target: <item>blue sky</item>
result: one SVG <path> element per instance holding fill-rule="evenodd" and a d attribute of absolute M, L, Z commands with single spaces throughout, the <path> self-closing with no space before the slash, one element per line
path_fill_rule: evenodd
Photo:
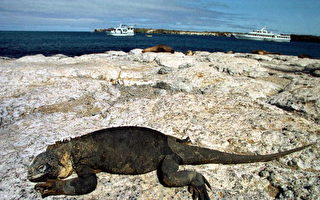
<path fill-rule="evenodd" d="M 120 23 L 127 23 L 138 27 L 204 31 L 220 31 L 245 32 L 265 26 L 274 32 L 304 34 L 320 35 L 320 0 L 52 0 L 0 0 L 0 30 L 25 30 L 48 31 L 91 31 L 96 28 L 107 28 L 116 26 Z"/>

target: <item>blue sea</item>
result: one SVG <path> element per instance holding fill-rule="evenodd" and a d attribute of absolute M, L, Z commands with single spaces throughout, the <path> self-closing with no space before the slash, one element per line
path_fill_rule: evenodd
<path fill-rule="evenodd" d="M 213 52 L 225 52 L 230 51 L 248 53 L 254 50 L 258 50 L 262 49 L 271 52 L 275 52 L 287 55 L 308 55 L 315 58 L 320 58 L 320 43 L 295 42 L 285 43 L 281 43 L 262 41 L 239 40 L 232 37 L 199 36 L 187 35 L 153 34 L 151 38 L 143 34 L 137 34 L 133 37 L 118 37 L 108 36 L 104 33 L 86 32 L 38 32 L 0 31 L 0 56 L 3 57 L 17 58 L 28 55 L 41 54 L 48 56 L 58 54 L 63 54 L 69 56 L 77 56 L 85 54 L 98 53 L 104 52 L 110 50 L 121 50 L 127 52 L 135 48 L 144 48 L 160 44 L 165 44 L 173 47 L 176 51 L 197 50 Z"/>

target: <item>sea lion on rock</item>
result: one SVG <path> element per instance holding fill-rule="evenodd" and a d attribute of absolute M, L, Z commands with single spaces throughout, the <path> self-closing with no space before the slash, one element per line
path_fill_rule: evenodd
<path fill-rule="evenodd" d="M 255 54 L 264 55 L 272 54 L 275 55 L 280 55 L 280 53 L 270 52 L 263 50 L 253 50 L 251 53 Z"/>
<path fill-rule="evenodd" d="M 304 54 L 300 54 L 299 56 L 298 54 L 298 58 L 307 58 L 311 59 L 312 57 L 309 55 Z"/>
<path fill-rule="evenodd" d="M 161 44 L 159 45 L 158 45 L 151 47 L 143 49 L 142 53 L 151 52 L 167 52 L 174 53 L 174 50 L 170 47 L 166 45 Z"/>
<path fill-rule="evenodd" d="M 195 53 L 195 52 L 191 50 L 186 50 L 188 51 L 184 52 L 185 55 L 190 56 L 194 55 Z"/>

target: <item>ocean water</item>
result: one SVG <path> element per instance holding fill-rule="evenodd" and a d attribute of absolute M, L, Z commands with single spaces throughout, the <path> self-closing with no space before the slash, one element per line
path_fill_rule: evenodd
<path fill-rule="evenodd" d="M 275 52 L 287 55 L 308 55 L 315 58 L 320 58 L 320 43 L 295 42 L 285 43 L 281 43 L 262 41 L 239 40 L 232 37 L 195 36 L 189 35 L 152 34 L 152 37 L 148 37 L 144 34 L 137 34 L 133 37 L 118 37 L 108 36 L 104 33 L 84 32 L 40 32 L 0 31 L 0 56 L 4 57 L 17 58 L 28 55 L 42 54 L 48 56 L 58 54 L 63 54 L 69 56 L 76 56 L 93 53 L 99 53 L 111 50 L 121 50 L 127 52 L 135 48 L 144 48 L 160 44 L 165 44 L 173 47 L 176 51 L 197 50 L 213 52 L 225 52 L 230 51 L 248 53 L 254 50 L 262 49 L 271 52 Z"/>

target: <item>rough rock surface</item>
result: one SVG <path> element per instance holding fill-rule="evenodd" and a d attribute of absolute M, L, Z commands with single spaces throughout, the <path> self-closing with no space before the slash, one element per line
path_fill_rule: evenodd
<path fill-rule="evenodd" d="M 17 59 L 0 59 L 0 159 L 0 197 L 4 199 L 40 199 L 39 194 L 33 190 L 34 183 L 27 181 L 27 167 L 34 156 L 45 150 L 46 146 L 62 139 L 79 136 L 95 130 L 113 126 L 136 125 L 149 127 L 177 137 L 190 137 L 193 144 L 228 152 L 251 154 L 266 154 L 288 149 L 318 141 L 318 145 L 272 162 L 236 165 L 223 165 L 215 164 L 196 166 L 182 166 L 181 168 L 194 169 L 204 174 L 214 188 L 209 195 L 215 199 L 318 199 L 320 195 L 320 151 L 319 147 L 320 121 L 320 80 L 318 75 L 320 60 L 299 58 L 294 56 L 214 53 L 204 52 L 195 52 L 193 56 L 187 56 L 181 53 L 170 54 L 160 53 L 141 53 L 141 49 L 135 49 L 128 53 L 111 51 L 105 53 L 70 57 L 59 55 L 48 57 L 41 55 L 28 56 Z M 136 176 L 129 176 L 98 173 L 98 188 L 90 194 L 79 196 L 66 196 L 48 197 L 48 199 L 192 199 L 186 188 L 167 188 L 162 186 L 157 179 L 156 172 Z"/>

